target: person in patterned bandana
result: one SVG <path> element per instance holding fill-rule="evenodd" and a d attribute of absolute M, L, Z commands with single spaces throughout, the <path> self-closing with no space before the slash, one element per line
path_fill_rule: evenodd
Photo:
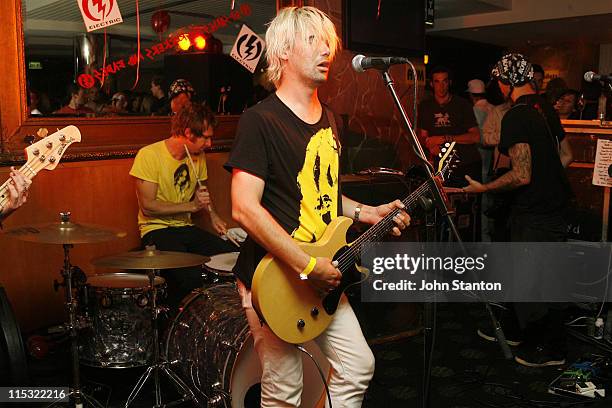
<path fill-rule="evenodd" d="M 171 85 L 169 89 L 168 97 L 170 100 L 170 106 L 171 114 L 175 114 L 181 109 L 186 106 L 191 106 L 193 97 L 195 96 L 195 91 L 193 87 L 190 82 L 184 79 L 176 79 Z"/>
<path fill-rule="evenodd" d="M 261 407 L 300 407 L 303 374 L 301 353 L 294 345 L 284 342 L 273 333 L 267 325 L 261 323 L 251 303 L 251 282 L 256 266 L 267 252 L 283 262 L 296 277 L 305 279 L 320 291 L 330 291 L 340 283 L 341 273 L 328 257 L 314 258 L 303 251 L 294 241 L 311 242 L 320 239 L 330 221 L 341 215 L 372 225 L 396 208 L 404 208 L 399 200 L 375 207 L 360 204 L 340 194 L 339 169 L 339 140 L 335 116 L 328 107 L 320 102 L 317 90 L 327 79 L 332 61 L 339 47 L 339 41 L 333 24 L 325 14 L 313 7 L 289 7 L 279 11 L 266 32 L 268 74 L 277 91 L 263 101 L 243 113 L 239 122 L 236 139 L 226 168 L 232 171 L 232 211 L 234 219 L 250 234 L 243 246 L 234 271 L 256 349 L 262 363 Z M 343 295 L 329 328 L 315 340 L 333 368 L 328 384 L 334 407 L 360 407 L 374 370 L 374 359 L 347 298 Z M 409 216 L 402 210 L 395 220 L 394 234 L 398 235 L 409 223 Z"/>
<path fill-rule="evenodd" d="M 212 200 L 206 187 L 207 171 L 204 149 L 211 146 L 215 117 L 211 111 L 196 105 L 182 108 L 171 120 L 171 137 L 144 147 L 137 154 L 130 173 L 135 179 L 139 206 L 138 223 L 143 245 L 155 245 L 158 250 L 196 253 L 207 256 L 234 251 L 232 246 L 220 238 L 195 226 L 191 218 L 191 214 L 203 211 L 210 216 L 212 226 L 218 234 L 226 233 L 227 223 L 216 213 Z M 168 303 L 175 307 L 186 294 L 203 284 L 201 268 L 186 268 L 179 271 L 165 271 L 161 274 L 168 282 Z M 185 148 L 189 150 L 195 166 L 195 173 L 189 161 Z M 205 188 L 199 188 L 198 180 L 203 184 Z"/>
<path fill-rule="evenodd" d="M 467 192 L 476 193 L 510 191 L 512 195 L 510 205 L 510 233 L 512 242 L 562 242 L 567 240 L 567 226 L 564 216 L 572 192 L 564 168 L 571 160 L 571 152 L 558 116 L 546 99 L 536 93 L 532 65 L 522 54 L 511 53 L 502 57 L 492 70 L 492 77 L 497 81 L 504 96 L 512 101 L 513 105 L 502 119 L 499 151 L 510 157 L 511 167 L 509 171 L 493 181 L 483 184 L 466 176 L 469 185 L 462 189 Z M 558 307 L 542 303 L 515 303 L 510 305 L 513 312 L 500 322 L 510 327 L 518 323 L 518 331 L 507 333 L 508 344 L 520 346 L 515 353 L 516 362 L 526 366 L 535 367 L 565 364 L 566 344 L 562 316 Z M 515 270 L 533 270 L 535 275 L 538 270 L 538 260 L 514 255 L 513 260 Z M 477 333 L 484 339 L 495 341 L 494 335 L 483 328 Z M 520 282 L 525 284 L 525 290 L 530 287 L 528 282 Z"/>

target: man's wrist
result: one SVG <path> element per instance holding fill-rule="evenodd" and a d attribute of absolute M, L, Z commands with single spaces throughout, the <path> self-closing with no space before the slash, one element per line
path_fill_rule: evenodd
<path fill-rule="evenodd" d="M 362 204 L 357 204 L 355 207 L 353 217 L 354 223 L 359 222 L 363 206 Z"/>
<path fill-rule="evenodd" d="M 311 256 L 309 262 L 300 274 L 300 280 L 304 280 L 308 279 L 308 275 L 313 271 L 316 264 L 316 258 Z"/>

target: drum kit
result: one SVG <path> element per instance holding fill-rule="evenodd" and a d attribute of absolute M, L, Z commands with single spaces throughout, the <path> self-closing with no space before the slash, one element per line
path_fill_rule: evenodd
<path fill-rule="evenodd" d="M 231 271 L 237 259 L 237 252 L 207 257 L 190 253 L 158 251 L 154 247 L 93 259 L 94 266 L 128 271 L 90 276 L 86 278 L 79 268 L 70 263 L 70 250 L 75 244 L 96 243 L 124 237 L 125 233 L 97 225 L 70 222 L 70 213 L 60 213 L 60 222 L 13 228 L 4 232 L 11 237 L 30 242 L 63 245 L 64 261 L 61 271 L 62 281 L 55 286 L 64 286 L 67 321 L 64 326 L 69 334 L 72 365 L 72 382 L 70 393 L 77 408 L 85 403 L 96 408 L 104 406 L 81 390 L 80 364 L 102 368 L 120 368 L 147 367 L 132 390 L 125 404 L 126 408 L 133 402 L 150 376 L 154 379 L 155 407 L 171 406 L 190 401 L 200 407 L 244 408 L 258 405 L 261 369 Z M 203 266 L 203 284 L 184 299 L 177 315 L 172 317 L 162 340 L 160 335 L 159 316 L 164 309 L 161 304 L 166 292 L 166 284 L 159 270 Z M 304 356 L 304 387 L 301 407 L 309 408 L 323 406 L 325 394 L 316 364 Z M 179 400 L 162 404 L 161 374 L 172 383 L 181 396 Z M 325 372 L 329 373 L 329 365 L 316 345 L 312 342 L 305 346 Z"/>

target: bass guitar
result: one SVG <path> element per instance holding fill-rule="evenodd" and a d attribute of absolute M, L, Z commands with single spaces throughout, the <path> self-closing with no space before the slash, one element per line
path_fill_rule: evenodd
<path fill-rule="evenodd" d="M 349 218 L 341 216 L 336 218 L 328 225 L 321 238 L 315 243 L 298 243 L 301 249 L 313 257 L 326 257 L 334 260 L 342 274 L 341 283 L 330 293 L 322 293 L 292 271 L 286 270 L 286 266 L 268 253 L 260 262 L 255 271 L 252 283 L 252 303 L 259 315 L 279 338 L 289 343 L 297 344 L 304 343 L 317 337 L 328 327 L 338 306 L 342 293 L 349 287 L 363 281 L 368 275 L 367 270 L 355 267 L 360 259 L 361 250 L 366 243 L 381 241 L 395 225 L 392 218 L 401 210 L 395 209 L 350 244 L 346 244 L 346 233 L 353 221 Z M 406 211 L 412 211 L 418 204 L 419 198 L 429 193 L 432 187 L 432 180 L 427 180 L 402 201 Z M 439 163 L 436 178 L 440 183 L 450 170 L 454 155 L 454 141 Z"/>
<path fill-rule="evenodd" d="M 79 129 L 75 126 L 70 125 L 36 142 L 25 148 L 26 162 L 19 170 L 25 177 L 31 180 L 40 171 L 44 169 L 48 170 L 52 170 L 56 168 L 65 151 L 72 143 L 81 141 L 81 135 Z M 0 186 L 0 210 L 6 206 L 10 198 L 8 188 L 10 178 Z"/>

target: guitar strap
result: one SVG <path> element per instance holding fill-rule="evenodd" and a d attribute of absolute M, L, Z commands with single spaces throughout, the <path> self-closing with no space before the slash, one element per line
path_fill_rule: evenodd
<path fill-rule="evenodd" d="M 341 154 L 341 145 L 336 121 L 334 115 L 328 107 L 324 105 L 322 105 L 326 115 L 332 131 L 335 142 L 336 142 L 338 155 L 339 157 Z"/>

